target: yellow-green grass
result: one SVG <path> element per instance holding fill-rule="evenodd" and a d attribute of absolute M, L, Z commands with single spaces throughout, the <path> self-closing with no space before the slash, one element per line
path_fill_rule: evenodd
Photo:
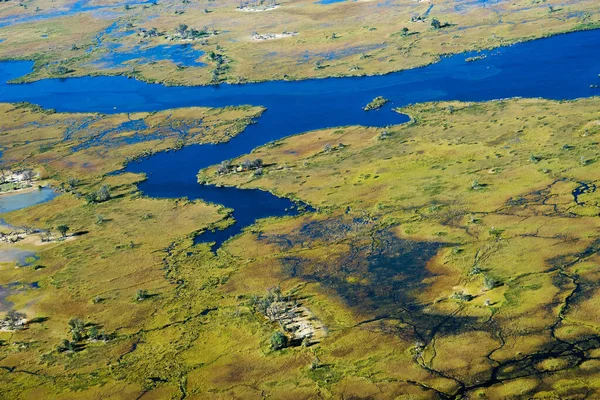
<path fill-rule="evenodd" d="M 30 266 L 18 268 L 12 263 L 4 263 L 0 268 L 0 284 L 20 283 L 7 299 L 32 322 L 25 331 L 0 333 L 0 365 L 9 375 L 3 377 L 2 397 L 81 397 L 83 388 L 89 397 L 112 394 L 126 397 L 141 393 L 146 377 L 121 384 L 112 374 L 110 365 L 131 351 L 131 346 L 140 341 L 144 332 L 182 323 L 202 312 L 190 308 L 197 299 L 178 303 L 181 282 L 169 272 L 169 250 L 178 246 L 191 250 L 192 236 L 200 230 L 229 224 L 228 209 L 184 199 L 160 200 L 142 197 L 134 186 L 145 178 L 135 174 L 107 175 L 123 166 L 128 159 L 189 144 L 223 142 L 242 131 L 252 118 L 260 114 L 261 108 L 242 107 L 219 109 L 193 108 L 129 115 L 133 119 L 143 119 L 148 127 L 137 135 L 153 134 L 152 140 L 110 148 L 112 142 L 129 133 L 114 129 L 127 119 L 127 115 L 61 114 L 45 111 L 32 106 L 2 104 L 2 145 L 5 149 L 5 166 L 35 168 L 55 187 L 64 187 L 63 193 L 50 202 L 2 215 L 11 225 L 50 229 L 56 238 L 57 225 L 69 225 L 68 239 L 39 245 L 39 235 L 35 234 L 14 245 L 3 245 L 37 251 L 40 258 Z M 55 350 L 63 339 L 71 339 L 67 323 L 72 318 L 81 318 L 111 337 L 108 342 L 79 342 L 86 347 L 75 357 Z M 102 185 L 110 187 L 111 199 L 101 203 L 88 204 L 83 196 Z M 143 301 L 136 300 L 136 291 L 144 289 L 151 296 Z M 90 148 L 78 147 L 100 137 L 102 142 Z M 159 388 L 159 396 L 178 389 Z M 173 131 L 185 127 L 186 135 L 181 137 Z M 39 288 L 26 289 L 28 283 L 38 282 Z M 39 124 L 35 130 L 28 126 L 34 121 Z M 72 179 L 78 179 L 71 188 Z"/>
<path fill-rule="evenodd" d="M 2 115 L 0 144 L 3 148 L 3 164 L 8 166 L 23 164 L 39 166 L 45 170 L 44 176 L 60 175 L 64 182 L 69 177 L 85 180 L 99 177 L 123 167 L 127 161 L 156 152 L 192 144 L 225 142 L 242 131 L 256 117 L 262 113 L 261 107 L 230 107 L 214 109 L 196 107 L 147 113 L 115 114 L 111 115 L 54 113 L 31 105 L 0 104 Z M 146 127 L 120 127 L 125 123 L 137 120 Z M 42 125 L 41 129 L 30 124 L 34 121 Z"/>
<path fill-rule="evenodd" d="M 216 183 L 266 189 L 311 203 L 321 212 L 296 217 L 262 219 L 212 254 L 207 245 L 192 246 L 192 232 L 215 223 L 226 224 L 217 208 L 200 203 L 140 198 L 133 185 L 141 179 L 138 175 L 102 176 L 108 170 L 141 151 L 125 146 L 121 155 L 89 173 L 80 172 L 83 193 L 106 183 L 116 197 L 105 203 L 87 204 L 71 191 L 48 203 L 8 215 L 9 222 L 47 227 L 67 222 L 73 231 L 89 231 L 73 240 L 50 244 L 41 254 L 42 269 L 6 267 L 0 270 L 1 282 L 39 282 L 40 287 L 9 297 L 29 317 L 48 317 L 24 331 L 2 335 L 3 394 L 10 397 L 95 398 L 99 396 L 157 398 L 291 398 L 430 398 L 461 393 L 484 398 L 575 396 L 588 392 L 597 395 L 600 348 L 592 338 L 599 334 L 595 296 L 597 289 L 597 191 L 582 195 L 578 206 L 571 193 L 581 182 L 596 183 L 598 98 L 568 102 L 513 100 L 484 103 L 444 103 L 417 105 L 401 110 L 413 116 L 412 122 L 386 129 L 355 127 L 321 130 L 287 138 L 240 158 L 262 158 L 264 166 L 262 178 L 246 172 L 216 176 L 216 167 L 201 172 L 200 179 Z M 249 300 L 275 286 L 301 300 L 327 327 L 328 335 L 319 345 L 273 351 L 268 338 L 278 327 L 251 309 Z M 100 326 L 114 337 L 106 343 L 83 341 L 85 348 L 73 353 L 56 351 L 56 345 L 69 336 L 67 319 L 77 316 Z M 585 357 L 574 363 L 574 353 L 555 350 L 579 342 Z M 56 181 L 68 176 L 55 160 L 46 168 Z M 58 133 L 34 132 L 57 142 L 50 151 L 61 146 Z M 135 300 L 137 288 L 156 295 L 142 301 Z M 91 156 L 84 149 L 74 153 L 81 164 Z M 35 155 L 25 159 L 24 165 L 44 164 Z M 31 119 L 58 118 L 32 111 Z M 105 124 L 118 124 L 118 115 L 105 120 Z M 346 146 L 325 152 L 325 144 Z M 95 223 L 100 213 L 107 221 Z"/>
<path fill-rule="evenodd" d="M 174 6 L 170 3 L 133 7 L 129 10 L 117 10 L 118 14 L 94 16 L 90 13 L 14 25 L 0 29 L 0 58 L 29 58 L 37 60 L 36 70 L 27 80 L 66 75 L 56 67 L 62 65 L 74 76 L 103 73 L 132 75 L 145 80 L 181 85 L 207 84 L 213 80 L 213 72 L 218 66 L 206 56 L 202 57 L 207 67 L 179 67 L 176 61 L 164 61 L 116 66 L 107 70 L 102 65 L 102 50 L 87 51 L 96 44 L 96 36 L 115 21 L 133 24 L 134 30 L 156 28 L 167 35 L 144 40 L 142 45 L 150 47 L 171 42 L 164 38 L 173 35 L 177 25 L 185 24 L 192 28 L 217 30 L 220 34 L 192 44 L 196 49 L 223 54 L 226 62 L 219 70 L 218 80 L 227 82 L 260 81 L 276 79 L 300 79 L 331 76 L 380 74 L 425 65 L 438 60 L 441 55 L 490 48 L 568 31 L 599 27 L 600 15 L 595 1 L 568 0 L 560 3 L 523 0 L 483 5 L 478 2 L 446 0 L 423 2 L 396 0 L 390 2 L 352 1 L 328 5 L 317 4 L 312 0 L 285 1 L 278 8 L 265 12 L 240 12 L 238 0 L 229 0 L 222 2 L 193 2 Z M 299 33 L 295 36 L 258 42 L 252 39 L 253 32 L 278 34 L 284 31 Z M 111 40 L 123 44 L 123 49 L 131 49 L 140 43 L 140 36 L 134 34 Z M 432 4 L 432 10 L 425 22 L 410 22 L 413 16 L 424 14 Z M 451 25 L 435 31 L 430 24 L 433 17 Z M 34 8 L 37 0 L 32 0 L 29 9 Z M 404 36 L 402 28 L 409 28 L 408 34 Z M 49 36 L 41 40 L 41 34 Z"/>
<path fill-rule="evenodd" d="M 431 373 L 417 381 L 451 395 L 459 390 L 454 378 L 482 396 L 513 396 L 518 389 L 530 396 L 551 391 L 567 394 L 568 388 L 596 390 L 596 371 L 587 360 L 579 368 L 568 353 L 551 354 L 557 343 L 583 343 L 600 332 L 594 295 L 597 291 L 597 192 L 582 194 L 576 204 L 572 192 L 581 182 L 595 183 L 598 179 L 594 166 L 598 157 L 596 138 L 599 99 L 571 101 L 514 100 L 485 103 L 444 103 L 417 105 L 401 110 L 413 116 L 413 122 L 390 128 L 382 140 L 382 129 L 356 127 L 322 130 L 288 138 L 258 149 L 244 158 L 261 158 L 266 166 L 261 177 L 246 172 L 216 175 L 214 167 L 201 172 L 198 179 L 212 183 L 261 188 L 306 201 L 321 211 L 321 215 L 260 223 L 223 247 L 220 257 L 251 258 L 244 270 L 232 276 L 225 286 L 231 294 L 255 293 L 277 284 L 288 290 L 298 286 L 318 315 L 331 329 L 331 334 L 318 348 L 325 359 L 340 336 L 354 339 L 367 325 L 375 332 L 391 334 L 409 355 L 417 338 L 410 325 L 421 322 L 420 334 L 431 333 L 415 363 Z M 346 298 L 348 287 L 368 289 L 377 273 L 363 268 L 360 241 L 384 242 L 377 232 L 390 230 L 397 238 L 417 242 L 442 242 L 447 244 L 426 265 L 430 275 L 423 278 L 424 286 L 415 291 L 406 286 L 404 299 L 393 314 L 386 310 L 387 297 L 375 297 L 356 304 Z M 536 370 L 546 376 L 539 386 L 520 378 L 519 372 Z M 505 366 L 497 371 L 503 382 L 477 389 L 477 384 L 489 378 L 498 362 Z M 305 227 L 315 222 L 327 227 L 323 236 L 311 237 Z M 446 328 L 428 332 L 426 320 L 433 320 L 444 315 Z M 347 366 L 353 355 L 331 361 L 336 367 Z M 418 311 L 406 312 L 401 309 L 411 303 L 419 305 Z M 393 371 L 376 369 L 388 379 L 393 379 Z M 346 145 L 333 151 L 325 151 L 325 145 Z M 457 299 L 456 292 L 471 295 L 472 299 Z M 339 276 L 348 284 L 327 283 Z M 356 218 L 372 222 L 352 225 Z M 348 230 L 337 231 L 333 226 L 350 226 Z M 358 263 L 346 264 L 353 253 Z M 400 272 L 392 279 L 407 279 Z"/>

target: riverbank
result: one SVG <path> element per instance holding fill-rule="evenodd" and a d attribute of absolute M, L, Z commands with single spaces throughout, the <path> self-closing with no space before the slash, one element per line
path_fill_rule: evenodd
<path fill-rule="evenodd" d="M 53 20 L 51 25 L 60 27 L 57 32 L 44 40 L 46 45 L 34 46 L 41 30 L 50 29 L 49 21 L 18 25 L 18 36 L 14 31 L 17 27 L 0 30 L 0 35 L 8 37 L 0 48 L 0 59 L 35 58 L 39 61 L 33 74 L 25 78 L 30 81 L 51 77 L 67 76 L 128 75 L 144 81 L 186 86 L 210 84 L 215 81 L 233 83 L 278 80 L 299 80 L 337 76 L 370 76 L 400 71 L 430 64 L 449 54 L 456 54 L 467 51 L 478 51 L 561 33 L 598 27 L 600 16 L 593 2 L 569 0 L 562 8 L 550 12 L 546 4 L 514 3 L 510 6 L 498 3 L 488 5 L 437 1 L 434 14 L 425 16 L 425 23 L 417 24 L 410 21 L 413 16 L 424 14 L 427 5 L 411 3 L 401 8 L 389 3 L 377 8 L 367 3 L 353 2 L 322 5 L 307 0 L 265 13 L 250 13 L 259 19 L 252 23 L 240 12 L 235 9 L 239 4 L 224 3 L 207 8 L 188 4 L 184 14 L 173 17 L 164 5 L 129 10 L 122 18 L 95 17 L 87 13 Z M 181 22 L 194 27 L 194 22 L 205 18 L 207 10 L 211 16 L 211 27 L 222 32 L 216 37 L 211 37 L 203 48 L 206 54 L 205 67 L 186 67 L 176 60 L 165 60 L 154 63 L 138 62 L 108 67 L 99 62 L 107 49 L 96 46 L 102 43 L 103 31 L 117 21 L 122 26 L 105 46 L 116 44 L 125 49 L 139 45 L 137 35 L 128 34 L 127 22 L 137 28 L 173 33 Z M 286 30 L 300 32 L 300 36 L 283 44 L 277 41 L 249 42 L 245 39 L 253 32 L 282 32 Z M 212 51 L 231 61 L 223 71 L 207 57 Z M 329 18 L 336 21 L 334 29 L 317 23 L 325 7 Z M 148 49 L 164 45 L 163 39 L 156 37 L 144 41 Z M 442 29 L 433 29 L 429 24 L 434 17 L 450 24 Z M 374 16 L 368 26 L 361 22 L 359 16 L 367 12 Z M 45 50 L 47 43 L 54 49 L 51 55 Z M 454 38 L 451 44 L 444 39 L 449 36 Z M 403 35 L 403 28 L 410 30 Z"/>
<path fill-rule="evenodd" d="M 81 236 L 44 252 L 29 267 L 0 269 L 0 282 L 40 282 L 37 289 L 10 297 L 15 309 L 27 312 L 28 329 L 11 334 L 0 333 L 0 364 L 6 397 L 69 396 L 90 398 L 114 395 L 126 398 L 146 397 L 357 397 L 392 398 L 402 394 L 420 398 L 472 396 L 494 398 L 594 392 L 598 373 L 593 356 L 599 349 L 596 322 L 598 204 L 595 137 L 599 133 L 600 107 L 589 82 L 597 79 L 598 32 L 593 31 L 508 47 L 499 54 L 472 63 L 453 56 L 427 68 L 381 77 L 172 89 L 114 77 L 53 80 L 21 86 L 1 85 L 2 100 L 31 101 L 62 112 L 51 113 L 25 106 L 0 105 L 14 136 L 0 139 L 21 144 L 3 155 L 47 168 L 54 180 L 70 185 L 64 196 L 9 215 L 12 224 L 55 227 L 64 225 Z M 281 349 L 281 329 L 258 313 L 266 292 L 303 300 L 300 310 L 285 304 L 294 315 L 279 317 L 288 334 L 320 331 L 319 342 Z M 212 197 L 237 203 L 233 211 L 244 217 L 241 233 L 213 253 L 208 243 L 194 245 L 196 233 L 229 223 L 230 210 L 194 200 Z M 306 200 L 321 212 L 269 218 L 282 210 L 252 196 L 271 196 L 263 191 L 240 190 L 234 187 L 259 187 Z M 255 124 L 248 124 L 257 107 L 186 111 L 178 122 L 176 106 L 234 104 L 242 102 L 267 108 Z M 176 151 L 158 151 L 177 143 L 175 132 L 197 127 L 200 119 L 211 135 L 200 129 Z M 196 172 L 204 167 L 207 178 L 231 188 L 198 186 Z M 28 64 L 0 64 L 4 76 L 17 77 Z M 377 112 L 361 109 L 378 95 L 391 100 Z M 555 80 L 565 69 L 574 72 L 569 80 Z M 125 141 L 137 132 L 152 140 Z M 108 174 L 130 158 L 122 174 Z M 547 97 L 561 100 L 518 99 L 514 96 Z M 19 141 L 26 135 L 37 135 L 31 144 Z M 229 139 L 217 145 L 206 144 L 221 136 Z M 19 371 L 37 371 L 23 380 Z M 227 135 L 233 125 L 242 134 Z M 35 121 L 41 128 L 27 129 Z"/>

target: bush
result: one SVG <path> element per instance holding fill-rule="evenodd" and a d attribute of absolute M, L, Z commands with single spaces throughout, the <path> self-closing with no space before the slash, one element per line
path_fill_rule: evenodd
<path fill-rule="evenodd" d="M 86 195 L 86 199 L 88 203 L 95 203 L 104 202 L 110 199 L 111 197 L 110 190 L 108 186 L 107 185 L 103 185 L 100 189 L 94 192 L 91 192 Z"/>
<path fill-rule="evenodd" d="M 286 347 L 287 347 L 288 343 L 287 337 L 282 333 L 278 331 L 273 333 L 270 339 L 271 347 L 274 350 L 280 350 Z"/>

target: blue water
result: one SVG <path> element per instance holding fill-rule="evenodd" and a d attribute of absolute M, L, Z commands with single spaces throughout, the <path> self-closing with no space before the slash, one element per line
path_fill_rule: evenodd
<path fill-rule="evenodd" d="M 37 256 L 35 252 L 21 249 L 17 248 L 8 248 L 4 249 L 0 249 L 0 263 L 11 262 L 16 262 L 17 266 L 27 266 L 31 264 L 30 259 L 36 260 Z"/>
<path fill-rule="evenodd" d="M 5 285 L 0 285 L 0 312 L 4 312 L 10 310 L 14 306 L 13 302 L 7 300 L 8 297 L 21 293 L 29 289 L 38 289 L 39 287 L 38 282 L 28 283 L 13 282 Z"/>
<path fill-rule="evenodd" d="M 314 3 L 319 4 L 332 4 L 341 2 L 345 2 L 349 0 L 320 0 Z"/>
<path fill-rule="evenodd" d="M 183 66 L 196 67 L 204 67 L 206 64 L 197 60 L 204 55 L 204 51 L 196 50 L 191 44 L 187 43 L 186 44 L 160 45 L 152 47 L 148 47 L 136 46 L 130 49 L 124 50 L 120 48 L 105 54 L 100 61 L 95 62 L 95 64 L 106 69 L 120 67 L 127 63 L 134 62 L 138 64 L 143 63 L 148 63 L 160 61 L 171 61 L 176 64 Z M 117 47 L 122 47 L 119 43 Z"/>
<path fill-rule="evenodd" d="M 193 67 L 202 67 L 207 65 L 205 63 L 198 61 L 205 53 L 203 51 L 195 49 L 192 43 L 166 44 L 150 47 L 146 47 L 141 44 L 130 48 L 125 48 L 122 43 L 115 40 L 131 35 L 135 35 L 135 31 L 127 29 L 123 30 L 123 26 L 115 22 L 106 28 L 104 31 L 97 35 L 95 45 L 87 49 L 88 53 L 94 52 L 101 54 L 101 59 L 94 62 L 93 64 L 104 69 L 118 68 L 133 62 L 138 63 L 148 63 L 166 60 L 182 66 Z"/>
<path fill-rule="evenodd" d="M 125 5 L 134 6 L 149 4 L 151 4 L 154 0 L 139 1 L 124 1 L 120 3 L 108 5 L 96 4 L 90 6 L 90 0 L 77 0 L 76 2 L 63 9 L 42 9 L 41 11 L 35 12 L 30 5 L 31 14 L 19 15 L 0 18 L 0 28 L 11 26 L 18 24 L 46 20 L 56 18 L 69 16 L 84 12 L 90 12 L 106 10 L 120 9 L 122 10 Z"/>
<path fill-rule="evenodd" d="M 392 111 L 392 107 L 427 101 L 450 100 L 481 101 L 519 96 L 555 99 L 571 99 L 600 95 L 600 90 L 590 88 L 590 84 L 600 84 L 600 30 L 562 35 L 499 49 L 492 55 L 473 64 L 464 60 L 478 53 L 461 54 L 445 58 L 430 66 L 381 76 L 319 79 L 300 81 L 275 81 L 255 84 L 196 87 L 169 87 L 141 82 L 123 77 L 91 77 L 47 80 L 21 85 L 0 84 L 0 102 L 27 101 L 60 111 L 114 113 L 119 112 L 152 111 L 191 106 L 219 107 L 246 104 L 266 106 L 267 110 L 258 121 L 228 143 L 217 145 L 190 146 L 176 152 L 164 152 L 127 166 L 127 171 L 148 173 L 148 180 L 139 186 L 148 196 L 199 199 L 224 205 L 235 210 L 234 216 L 238 223 L 222 233 L 200 236 L 200 240 L 215 239 L 219 245 L 223 239 L 237 232 L 256 218 L 292 214 L 297 211 L 285 211 L 293 205 L 289 200 L 276 198 L 264 192 L 198 185 L 195 178 L 198 170 L 247 153 L 265 143 L 290 135 L 321 128 L 353 125 L 384 126 L 406 122 L 408 117 Z M 32 62 L 0 62 L 0 75 L 9 80 L 30 73 Z M 384 96 L 391 101 L 379 111 L 365 112 L 361 108 L 377 96 Z"/>
<path fill-rule="evenodd" d="M 0 196 L 0 214 L 21 209 L 48 201 L 57 196 L 56 192 L 49 188 L 38 189 L 22 193 L 8 194 Z"/>

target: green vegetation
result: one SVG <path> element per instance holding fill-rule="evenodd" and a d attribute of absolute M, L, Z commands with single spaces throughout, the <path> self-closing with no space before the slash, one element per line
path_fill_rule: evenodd
<path fill-rule="evenodd" d="M 379 381 L 417 381 L 419 385 L 399 383 L 390 386 L 385 393 L 413 391 L 418 398 L 464 394 L 493 398 L 520 395 L 533 398 L 550 392 L 565 397 L 573 390 L 592 390 L 598 372 L 592 355 L 597 353 L 596 294 L 597 234 L 600 204 L 595 186 L 599 178 L 593 166 L 598 154 L 595 143 L 600 119 L 598 98 L 571 102 L 516 100 L 487 103 L 445 103 L 416 105 L 400 110 L 413 116 L 413 122 L 386 129 L 385 141 L 380 140 L 382 129 L 360 127 L 322 130 L 288 138 L 253 151 L 252 156 L 263 160 L 263 174 L 258 178 L 251 173 L 217 174 L 216 167 L 200 172 L 199 179 L 213 183 L 261 188 L 306 201 L 321 212 L 316 215 L 276 221 L 263 221 L 223 247 L 221 256 L 248 259 L 248 264 L 227 282 L 232 294 L 253 293 L 277 282 L 284 288 L 300 285 L 303 296 L 313 296 L 309 306 L 333 333 L 319 345 L 319 358 L 331 366 L 329 379 L 318 386 L 333 395 L 342 382 L 334 383 L 334 372 L 359 381 L 350 392 L 357 395 Z M 342 151 L 322 152 L 323 146 L 335 140 L 346 144 Z M 575 346 L 586 346 L 590 355 L 578 355 Z M 358 351 L 355 345 L 370 342 L 368 349 Z M 380 379 L 364 378 L 375 369 Z M 500 380 L 494 386 L 487 383 L 492 375 Z M 550 350 L 555 346 L 564 346 L 559 355 Z M 431 243 L 442 243 L 437 251 Z M 396 349 L 392 356 L 385 350 Z"/>
<path fill-rule="evenodd" d="M 365 111 L 376 110 L 384 106 L 389 100 L 381 96 L 378 96 L 363 108 Z"/>
<path fill-rule="evenodd" d="M 49 184 L 61 194 L 55 200 L 3 215 L 8 225 L 0 227 L 0 252 L 25 252 L 24 262 L 0 261 L 0 398 L 96 399 L 101 398 L 417 398 L 598 398 L 600 339 L 598 266 L 600 262 L 600 173 L 597 168 L 600 98 L 567 102 L 517 99 L 485 103 L 444 102 L 413 105 L 398 111 L 411 115 L 410 123 L 382 128 L 348 127 L 313 131 L 268 144 L 247 155 L 198 172 L 199 182 L 263 189 L 310 204 L 317 212 L 299 216 L 261 219 L 213 253 L 208 244 L 193 245 L 196 233 L 231 225 L 230 210 L 196 200 L 144 198 L 136 186 L 146 178 L 138 174 L 111 175 L 132 160 L 193 144 L 226 142 L 264 111 L 258 107 L 194 108 L 114 115 L 58 113 L 28 104 L 0 104 L 2 163 L 13 171 L 29 171 L 21 183 L 3 180 L 0 192 Z M 122 74 L 149 81 L 183 85 L 386 73 L 427 64 L 446 54 L 485 49 L 563 32 L 599 27 L 600 13 L 596 0 L 565 0 L 558 6 L 542 1 L 519 0 L 479 6 L 477 2 L 435 1 L 433 11 L 423 2 L 381 3 L 366 1 L 321 5 L 309 0 L 287 3 L 185 2 L 180 5 L 169 3 L 118 6 L 119 13 L 84 13 L 0 27 L 0 57 L 35 60 L 35 71 L 21 81 L 69 75 Z M 129 48 L 186 43 L 205 52 L 204 67 L 186 67 L 171 60 L 106 66 L 101 62 L 107 49 L 102 42 Z M 26 3 L 4 2 L 0 18 L 29 16 L 71 5 L 64 0 L 34 0 Z M 364 110 L 380 109 L 388 100 L 377 96 Z M 131 120 L 146 128 L 122 128 Z M 115 36 L 104 31 L 115 23 Z"/>
<path fill-rule="evenodd" d="M 60 225 L 56 227 L 58 231 L 61 235 L 64 238 L 69 229 L 69 226 L 67 225 Z"/>
<path fill-rule="evenodd" d="M 163 82 L 179 85 L 192 85 L 225 82 L 233 83 L 279 79 L 299 79 L 330 76 L 380 74 L 424 65 L 437 61 L 441 55 L 491 48 L 569 31 L 599 27 L 600 11 L 595 0 L 564 0 L 559 6 L 543 1 L 520 0 L 487 4 L 471 1 L 439 0 L 435 2 L 397 1 L 374 7 L 373 1 L 347 2 L 325 5 L 308 0 L 274 4 L 223 2 L 198 3 L 187 0 L 175 7 L 169 2 L 116 8 L 111 12 L 76 14 L 28 22 L 0 28 L 0 58 L 34 59 L 36 63 L 35 70 L 26 80 L 60 76 L 78 76 L 100 74 L 122 74 L 153 82 Z M 184 43 L 206 52 L 204 57 L 205 67 L 183 66 L 176 60 L 116 65 L 108 65 L 102 61 L 109 48 L 98 44 L 98 38 L 109 44 L 122 44 L 124 49 L 131 49 L 140 44 L 145 48 Z M 40 15 L 35 10 L 38 6 L 44 15 L 52 10 L 70 9 L 74 3 L 66 0 L 32 0 L 35 4 L 11 2 L 0 10 L 0 18 Z M 269 35 L 281 32 L 292 32 L 296 34 L 277 36 L 277 40 L 253 40 L 254 31 Z M 105 29 L 117 22 L 115 36 L 104 35 Z M 430 14 L 426 13 L 430 5 L 434 6 Z"/>
<path fill-rule="evenodd" d="M 274 350 L 280 350 L 286 347 L 287 347 L 287 337 L 282 333 L 278 331 L 277 331 L 272 334 L 270 339 L 271 347 Z"/>
<path fill-rule="evenodd" d="M 79 234 L 38 244 L 36 232 L 14 245 L 36 249 L 39 258 L 26 267 L 0 269 L 1 282 L 38 282 L 39 288 L 19 289 L 7 298 L 15 304 L 0 335 L 3 396 L 93 398 L 116 390 L 122 398 L 141 396 L 251 397 L 263 392 L 275 398 L 362 396 L 392 397 L 399 392 L 417 398 L 466 395 L 494 398 L 521 395 L 533 397 L 552 392 L 565 397 L 574 390 L 593 392 L 597 373 L 596 281 L 598 216 L 600 212 L 595 167 L 600 101 L 596 99 L 560 102 L 523 99 L 485 103 L 434 103 L 410 106 L 400 111 L 412 115 L 411 123 L 384 128 L 350 127 L 309 132 L 267 145 L 244 157 L 201 171 L 200 181 L 266 189 L 308 202 L 319 212 L 302 216 L 261 220 L 212 254 L 208 245 L 192 246 L 195 231 L 228 225 L 227 211 L 200 202 L 141 198 L 134 185 L 144 178 L 133 174 L 107 175 L 128 160 L 177 143 L 180 137 L 118 146 L 97 159 L 104 146 L 93 141 L 94 134 L 120 123 L 122 116 L 102 116 L 85 131 L 64 142 L 61 122 L 90 116 L 46 113 L 26 107 L 2 106 L 6 114 L 19 113 L 22 125 L 38 119 L 44 128 L 27 132 L 39 139 L 36 146 L 10 137 L 22 133 L 17 125 L 5 136 L 6 160 L 23 158 L 22 165 L 40 171 L 41 179 L 65 191 L 53 201 L 5 215 L 9 224 L 47 229 L 64 225 Z M 205 119 L 218 118 L 211 136 L 187 138 L 188 143 L 229 137 L 224 133 L 261 112 L 257 108 L 200 111 Z M 164 113 L 131 115 L 156 128 L 177 116 L 192 124 L 187 110 L 174 110 Z M 86 194 L 102 191 L 109 188 L 106 201 L 87 202 Z M 44 153 L 37 153 L 40 138 L 51 144 Z"/>

